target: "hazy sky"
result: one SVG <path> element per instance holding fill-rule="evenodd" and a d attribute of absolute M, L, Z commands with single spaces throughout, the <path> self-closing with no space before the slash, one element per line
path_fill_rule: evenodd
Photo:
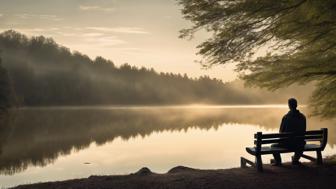
<path fill-rule="evenodd" d="M 194 40 L 190 41 L 178 38 L 179 30 L 187 27 L 191 24 L 182 18 L 180 11 L 181 7 L 178 6 L 175 0 L 0 0 L 0 31 L 12 29 L 22 32 L 28 35 L 42 35 L 54 38 L 60 44 L 88 55 L 93 58 L 96 56 L 102 56 L 111 60 L 117 65 L 128 63 L 132 65 L 151 67 L 160 72 L 186 73 L 190 76 L 194 77 L 202 75 L 207 75 L 221 79 L 225 81 L 235 79 L 235 74 L 232 70 L 234 66 L 219 66 L 209 70 L 203 70 L 195 60 L 201 59 L 195 55 L 197 51 L 196 45 L 205 38 L 205 34 L 198 34 Z"/>

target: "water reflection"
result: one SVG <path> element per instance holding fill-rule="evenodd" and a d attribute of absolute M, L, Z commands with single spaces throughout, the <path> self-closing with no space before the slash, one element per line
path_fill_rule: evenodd
<path fill-rule="evenodd" d="M 258 108 L 220 108 L 216 107 L 168 108 L 159 108 L 154 108 L 44 108 L 22 109 L 1 118 L 0 129 L 0 174 L 5 175 L 11 175 L 25 170 L 30 166 L 44 166 L 53 162 L 58 158 L 65 155 L 70 154 L 73 150 L 78 151 L 89 147 L 92 142 L 101 145 L 113 141 L 120 136 L 124 141 L 139 136 L 146 137 L 154 132 L 173 131 L 188 131 L 188 129 L 196 128 L 206 130 L 213 129 L 217 129 L 222 126 L 232 123 L 238 124 L 255 125 L 261 129 L 266 130 L 273 130 L 278 128 L 281 117 L 288 110 L 284 108 L 272 108 L 268 107 Z M 308 129 L 319 129 L 323 127 L 329 128 L 330 137 L 328 142 L 333 147 L 336 143 L 336 133 L 335 120 L 322 121 L 315 118 L 308 118 Z M 237 141 L 229 141 L 239 143 L 238 138 Z M 207 140 L 211 140 L 210 136 Z"/>

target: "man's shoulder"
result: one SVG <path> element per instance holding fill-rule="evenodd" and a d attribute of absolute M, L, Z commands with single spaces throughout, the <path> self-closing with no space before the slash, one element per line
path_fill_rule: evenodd
<path fill-rule="evenodd" d="M 284 120 L 289 119 L 291 119 L 295 117 L 298 117 L 302 119 L 306 119 L 306 116 L 302 113 L 299 111 L 298 111 L 294 113 L 292 112 L 288 112 L 288 113 L 284 115 L 282 119 Z"/>
<path fill-rule="evenodd" d="M 303 113 L 299 112 L 299 115 L 304 119 L 306 119 L 306 117 Z"/>
<path fill-rule="evenodd" d="M 287 123 L 291 120 L 291 117 L 287 114 L 285 114 L 282 118 L 282 123 L 286 124 Z"/>
<path fill-rule="evenodd" d="M 290 111 L 288 112 L 285 114 L 284 113 L 283 119 L 285 119 L 289 117 L 291 117 L 291 115 L 292 115 Z"/>

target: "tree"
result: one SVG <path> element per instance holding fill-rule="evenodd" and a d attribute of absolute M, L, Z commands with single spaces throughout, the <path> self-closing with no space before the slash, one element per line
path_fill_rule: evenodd
<path fill-rule="evenodd" d="M 304 84 L 311 82 L 317 84 L 310 100 L 314 115 L 330 118 L 336 116 L 336 1 L 330 0 L 317 1 L 313 0 L 281 0 L 277 1 L 263 0 L 178 0 L 183 7 L 182 12 L 185 18 L 193 23 L 192 27 L 181 31 L 181 38 L 192 37 L 196 32 L 204 29 L 212 34 L 207 40 L 199 45 L 199 54 L 203 55 L 202 64 L 207 67 L 214 65 L 237 62 L 236 70 L 240 73 L 240 77 L 245 80 L 248 85 L 263 87 L 271 90 L 275 90 L 295 83 Z"/>
<path fill-rule="evenodd" d="M 0 56 L 0 112 L 6 110 L 10 105 L 10 89 L 9 78 L 7 72 L 2 66 L 2 60 Z"/>

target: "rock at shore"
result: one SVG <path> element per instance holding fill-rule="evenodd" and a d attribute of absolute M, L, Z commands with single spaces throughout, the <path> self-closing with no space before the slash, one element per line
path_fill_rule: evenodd
<path fill-rule="evenodd" d="M 168 173 L 175 173 L 186 172 L 195 171 L 196 169 L 191 168 L 183 166 L 179 166 L 175 167 L 169 170 Z"/>
<path fill-rule="evenodd" d="M 136 175 L 149 175 L 154 173 L 149 169 L 150 168 L 144 167 L 142 168 L 138 171 L 134 174 Z"/>

